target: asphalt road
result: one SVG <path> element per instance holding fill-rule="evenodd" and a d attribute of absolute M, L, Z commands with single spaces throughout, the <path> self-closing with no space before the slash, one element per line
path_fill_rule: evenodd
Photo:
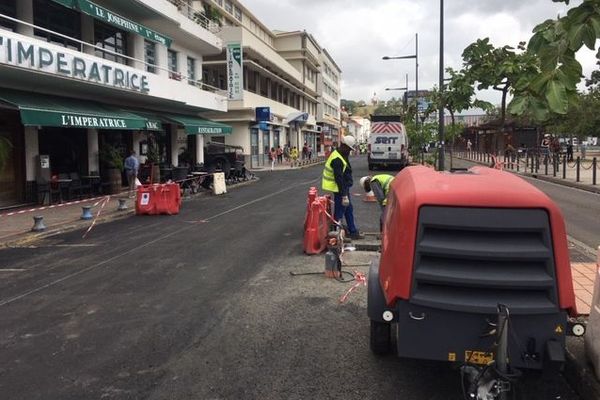
<path fill-rule="evenodd" d="M 100 225 L 83 241 L 79 231 L 47 239 L 30 248 L 0 250 L 0 269 L 10 268 L 12 272 L 1 272 L 0 288 L 0 399 L 7 399 L 318 399 L 461 399 L 458 372 L 446 364 L 374 356 L 369 352 L 365 288 L 358 288 L 344 305 L 337 300 L 350 286 L 315 275 L 292 277 L 288 272 L 323 271 L 323 257 L 302 255 L 301 248 L 302 226 L 307 188 L 319 179 L 321 167 L 261 174 L 260 182 L 235 189 L 223 197 L 202 197 L 185 203 L 179 216 L 135 217 Z M 523 386 L 526 399 L 578 399 L 562 378 L 547 381 L 532 374 Z M 371 232 L 377 228 L 377 208 L 353 196 L 360 228 Z M 353 159 L 356 177 L 366 173 L 366 160 Z"/>

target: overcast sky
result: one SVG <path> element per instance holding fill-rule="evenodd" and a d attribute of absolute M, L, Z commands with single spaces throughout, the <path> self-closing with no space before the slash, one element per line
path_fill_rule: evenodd
<path fill-rule="evenodd" d="M 439 0 L 241 0 L 263 23 L 273 30 L 306 30 L 314 35 L 321 46 L 327 49 L 342 70 L 342 98 L 357 100 L 370 100 L 376 92 L 379 99 L 387 99 L 393 96 L 400 96 L 402 92 L 385 91 L 385 87 L 402 87 L 405 82 L 405 74 L 409 73 L 409 89 L 415 89 L 415 60 L 397 60 L 383 61 L 381 56 L 408 55 L 415 53 L 415 33 L 419 33 L 419 89 L 429 89 L 438 82 L 439 38 Z M 549 0 L 445 0 L 445 65 L 460 69 L 462 50 L 478 38 L 489 37 L 495 46 L 511 45 L 516 46 L 519 41 L 528 41 L 534 26 L 548 18 L 554 18 L 559 14 L 564 15 L 569 6 Z M 584 49 L 577 55 L 584 68 L 584 72 L 587 76 L 595 67 L 595 53 Z M 492 90 L 477 96 L 497 104 L 501 97 Z M 577 5 L 582 1 L 571 1 Z"/>

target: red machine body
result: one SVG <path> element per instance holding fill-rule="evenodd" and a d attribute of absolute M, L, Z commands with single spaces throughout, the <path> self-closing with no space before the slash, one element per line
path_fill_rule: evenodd
<path fill-rule="evenodd" d="M 387 305 L 391 307 L 399 300 L 409 300 L 411 296 L 417 237 L 419 213 L 423 206 L 497 209 L 542 210 L 548 215 L 551 234 L 551 243 L 554 260 L 559 307 L 573 316 L 577 314 L 576 310 L 566 232 L 562 214 L 557 205 L 542 192 L 524 180 L 512 174 L 498 170 L 485 167 L 474 167 L 463 173 L 438 172 L 430 168 L 419 166 L 406 168 L 397 175 L 392 184 L 389 196 L 382 243 L 382 251 L 379 270 L 379 280 Z"/>
<path fill-rule="evenodd" d="M 169 183 L 165 184 L 159 184 L 145 185 L 138 187 L 136 201 L 136 215 L 155 215 L 162 214 L 173 215 L 179 213 L 181 202 L 181 193 L 180 186 L 175 183 Z"/>

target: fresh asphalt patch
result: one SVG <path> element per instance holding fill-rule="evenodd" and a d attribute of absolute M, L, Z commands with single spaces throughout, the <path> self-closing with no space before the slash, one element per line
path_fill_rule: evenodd
<path fill-rule="evenodd" d="M 234 190 L 223 197 L 204 197 L 187 201 L 178 216 L 133 217 L 97 226 L 84 241 L 79 230 L 58 236 L 53 244 L 96 244 L 92 247 L 43 247 L 32 249 L 7 249 L 0 251 L 0 268 L 27 269 L 0 281 L 0 306 L 2 362 L 0 366 L 0 394 L 9 399 L 264 399 L 349 399 L 458 400 L 462 398 L 458 371 L 445 363 L 372 356 L 369 350 L 369 323 L 366 313 L 366 287 L 358 286 L 343 304 L 340 299 L 354 283 L 341 283 L 320 275 L 292 276 L 289 272 L 324 271 L 324 256 L 307 256 L 302 253 L 302 230 L 308 186 L 319 184 L 321 166 L 298 171 L 263 172 L 259 183 Z M 524 385 L 524 398 L 573 400 L 577 397 L 561 377 L 548 381 L 533 374 Z M 362 202 L 360 188 L 354 187 L 352 199 L 359 229 L 371 232 L 378 230 L 378 210 L 375 204 Z M 346 254 L 347 271 L 368 271 L 364 264 L 377 253 L 354 252 Z M 367 172 L 365 159 L 352 159 L 356 180 Z M 451 326 L 444 334 L 453 334 Z"/>

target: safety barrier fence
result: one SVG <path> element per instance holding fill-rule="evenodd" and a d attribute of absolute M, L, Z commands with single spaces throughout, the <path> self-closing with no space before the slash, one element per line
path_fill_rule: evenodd
<path fill-rule="evenodd" d="M 315 164 L 321 163 L 327 160 L 324 156 L 317 156 L 309 159 L 300 159 L 293 161 L 290 162 L 290 166 L 293 167 L 300 167 Z"/>
<path fill-rule="evenodd" d="M 559 179 L 572 180 L 576 182 L 597 185 L 597 172 L 600 167 L 596 156 L 591 159 L 584 159 L 578 156 L 569 160 L 566 154 L 544 154 L 514 153 L 499 155 L 476 151 L 455 151 L 452 152 L 457 157 L 477 162 L 484 163 L 496 168 L 529 173 L 539 175 L 551 176 Z"/>

